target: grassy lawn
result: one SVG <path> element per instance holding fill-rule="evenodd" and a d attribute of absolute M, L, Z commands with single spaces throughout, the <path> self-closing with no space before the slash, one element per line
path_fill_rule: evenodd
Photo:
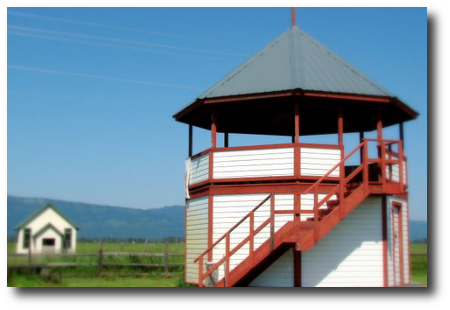
<path fill-rule="evenodd" d="M 412 255 L 411 258 L 411 279 L 412 283 L 422 284 L 423 285 L 427 285 L 427 256 L 416 256 Z M 427 244 L 410 244 L 410 253 L 427 253 Z"/>
<path fill-rule="evenodd" d="M 8 287 L 176 287 L 181 286 L 182 273 L 170 277 L 166 277 L 156 274 L 150 274 L 146 276 L 134 275 L 125 276 L 109 275 L 96 276 L 82 275 L 65 275 L 59 280 L 45 280 L 43 277 L 32 274 L 17 274 L 8 279 Z"/>

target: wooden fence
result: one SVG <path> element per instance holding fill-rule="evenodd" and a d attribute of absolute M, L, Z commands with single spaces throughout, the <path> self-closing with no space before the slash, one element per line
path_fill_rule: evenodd
<path fill-rule="evenodd" d="M 169 269 L 173 267 L 183 267 L 185 263 L 171 263 L 168 258 L 179 257 L 184 258 L 184 254 L 168 252 L 168 245 L 166 244 L 164 253 L 131 252 L 103 252 L 103 246 L 101 245 L 97 253 L 57 253 L 35 254 L 27 253 L 29 254 L 20 254 L 12 253 L 7 255 L 8 258 L 28 258 L 28 263 L 8 263 L 7 267 L 9 274 L 9 270 L 28 269 L 40 270 L 48 268 L 75 267 L 88 267 L 97 266 L 99 272 L 103 271 L 103 267 L 121 267 L 144 268 L 164 268 L 164 274 L 169 275 Z M 162 258 L 162 263 L 139 263 L 109 262 L 105 262 L 105 258 L 109 257 L 126 257 L 149 258 Z M 48 262 L 40 263 L 34 262 L 35 259 L 58 258 L 83 258 L 89 257 L 98 259 L 94 262 Z"/>

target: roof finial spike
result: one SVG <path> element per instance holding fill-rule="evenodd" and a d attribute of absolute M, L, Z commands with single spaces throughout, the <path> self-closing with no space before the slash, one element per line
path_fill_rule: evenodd
<path fill-rule="evenodd" d="M 296 26 L 296 9 L 295 7 L 291 7 L 291 26 L 292 28 Z"/>

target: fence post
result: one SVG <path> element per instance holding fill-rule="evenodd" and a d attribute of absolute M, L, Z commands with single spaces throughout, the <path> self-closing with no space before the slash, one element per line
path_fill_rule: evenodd
<path fill-rule="evenodd" d="M 30 243 L 28 247 L 28 262 L 30 266 L 32 263 L 31 247 L 31 241 L 30 239 Z"/>
<path fill-rule="evenodd" d="M 100 274 L 102 272 L 103 260 L 103 248 L 104 240 L 102 240 L 98 253 L 98 273 Z"/>
<path fill-rule="evenodd" d="M 164 260 L 164 272 L 166 277 L 168 276 L 169 268 L 169 263 L 168 248 L 168 244 L 166 241 L 165 245 Z"/>

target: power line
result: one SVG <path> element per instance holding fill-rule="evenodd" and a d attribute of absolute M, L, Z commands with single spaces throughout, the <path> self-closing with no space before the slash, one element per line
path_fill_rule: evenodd
<path fill-rule="evenodd" d="M 74 37 L 96 40 L 112 42 L 120 43 L 124 43 L 149 46 L 161 48 L 176 49 L 180 50 L 197 52 L 218 54 L 222 55 L 233 56 L 245 56 L 241 54 L 222 52 L 184 47 L 169 45 L 147 42 L 135 41 L 131 40 L 115 39 L 89 35 L 85 35 L 72 33 L 55 31 L 36 28 L 23 27 L 19 26 L 12 25 L 8 25 L 8 28 L 19 30 L 58 35 Z"/>
<path fill-rule="evenodd" d="M 204 58 L 216 60 L 224 60 L 224 58 L 215 57 L 213 56 L 193 54 L 189 54 L 170 51 L 157 50 L 153 49 L 147 49 L 143 48 L 126 46 L 95 42 L 64 38 L 35 34 L 22 32 L 12 31 L 8 31 L 8 35 L 12 35 L 29 37 L 50 40 L 65 42 L 74 43 L 93 45 L 99 46 L 116 48 L 147 52 L 183 56 L 199 58 Z"/>
<path fill-rule="evenodd" d="M 249 46 L 249 44 L 234 42 L 218 40 L 209 39 L 193 36 L 181 35 L 170 33 L 161 32 L 155 31 L 150 31 L 141 29 L 125 27 L 113 26 L 112 25 L 76 20 L 68 19 L 53 17 L 40 15 L 8 10 L 7 13 L 9 15 L 21 16 L 21 17 L 38 19 L 74 24 L 111 29 L 118 30 L 143 33 L 151 35 L 166 36 L 171 37 L 182 38 L 201 41 L 208 42 L 246 46 Z"/>
<path fill-rule="evenodd" d="M 139 80 L 118 78 L 87 74 L 62 71 L 32 67 L 23 66 L 17 65 L 8 65 L 7 68 L 12 70 L 27 71 L 43 73 L 60 75 L 80 77 L 87 78 L 103 80 L 123 82 L 128 83 L 141 84 L 155 86 L 168 87 L 185 89 L 196 90 L 202 90 L 202 88 L 193 87 L 184 85 L 172 84 L 160 83 L 156 82 Z"/>

